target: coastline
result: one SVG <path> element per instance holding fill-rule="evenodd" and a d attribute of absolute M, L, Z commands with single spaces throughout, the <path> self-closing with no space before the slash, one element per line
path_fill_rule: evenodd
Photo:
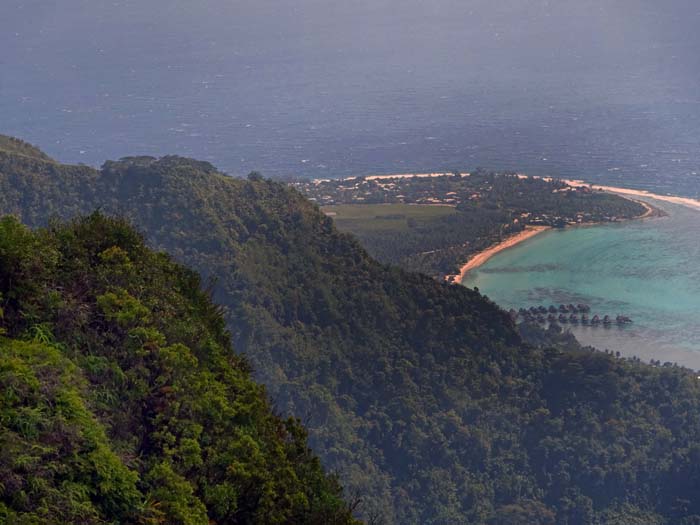
<path fill-rule="evenodd" d="M 503 241 L 477 253 L 464 264 L 460 268 L 459 274 L 455 275 L 446 275 L 445 281 L 455 284 L 460 284 L 466 276 L 468 272 L 481 266 L 494 256 L 502 251 L 515 246 L 543 232 L 552 229 L 548 226 L 526 226 L 526 229 L 509 237 Z M 656 217 L 661 213 L 659 209 L 643 201 L 629 198 L 629 195 L 633 195 L 640 196 L 638 190 L 627 190 L 623 188 L 615 188 L 635 193 L 614 192 L 609 188 L 613 187 L 594 186 L 593 189 L 600 189 L 623 195 L 630 200 L 638 203 L 645 208 L 645 213 L 630 220 L 638 220 Z M 590 186 L 582 181 L 573 181 L 563 180 L 568 184 L 571 182 L 581 183 L 577 186 L 585 185 Z M 696 204 L 690 207 L 700 210 L 700 201 L 692 201 Z M 645 192 L 643 196 L 651 198 L 657 198 L 656 196 Z M 595 225 L 600 223 L 592 223 L 588 224 L 582 224 L 576 226 Z M 679 197 L 668 197 L 675 199 L 686 199 Z"/>
<path fill-rule="evenodd" d="M 481 266 L 498 253 L 515 246 L 543 232 L 552 229 L 548 226 L 527 226 L 525 229 L 486 249 L 479 252 L 469 259 L 465 264 L 461 266 L 459 274 L 455 275 L 449 275 L 445 277 L 445 281 L 455 284 L 460 284 L 468 272 Z"/>
<path fill-rule="evenodd" d="M 647 190 L 638 190 L 620 187 L 603 185 L 596 184 L 577 179 L 558 179 L 570 186 L 575 187 L 588 187 L 594 190 L 598 190 L 627 196 L 638 197 L 644 197 L 663 201 L 684 206 L 695 210 L 700 211 L 700 199 L 696 199 L 671 195 L 664 195 L 653 193 Z M 362 176 L 368 180 L 398 179 L 405 178 L 428 178 L 449 176 L 452 172 L 434 172 L 430 173 L 408 173 L 373 175 Z M 543 177 L 535 175 L 528 175 L 521 173 L 515 175 L 520 178 L 540 178 L 551 181 L 556 177 Z M 462 176 L 469 176 L 470 172 L 460 172 Z M 355 179 L 357 176 L 347 177 L 343 180 Z M 319 181 L 327 180 L 329 179 L 315 179 Z M 643 205 L 646 204 L 641 201 L 636 201 Z M 646 215 L 638 218 L 646 218 Z"/>
<path fill-rule="evenodd" d="M 638 220 L 665 216 L 664 212 L 650 203 L 634 198 L 639 197 L 653 199 L 683 206 L 700 212 L 700 199 L 696 199 L 670 195 L 662 195 L 643 190 L 638 190 L 613 186 L 599 185 L 576 179 L 559 179 L 564 183 L 572 187 L 587 187 L 595 191 L 601 191 L 619 195 L 641 205 L 645 208 L 645 213 L 630 220 Z M 527 226 L 523 231 L 510 236 L 504 240 L 477 253 L 461 266 L 458 274 L 445 276 L 445 282 L 456 284 L 461 284 L 468 272 L 481 266 L 498 253 L 515 246 L 551 228 L 547 226 Z M 431 173 L 413 173 L 373 175 L 365 176 L 366 180 L 376 180 L 398 178 L 426 178 L 446 176 L 451 174 L 446 172 L 433 172 Z M 520 178 L 542 178 L 546 180 L 552 180 L 555 178 L 549 177 L 530 176 L 519 173 L 515 175 Z M 470 176 L 465 171 L 462 176 Z"/>
<path fill-rule="evenodd" d="M 452 172 L 435 172 L 431 173 L 413 173 L 395 174 L 373 175 L 363 177 L 367 180 L 399 179 L 406 178 L 427 178 L 442 177 L 452 175 Z M 461 175 L 467 176 L 470 174 L 464 173 Z"/>
<path fill-rule="evenodd" d="M 577 179 L 558 179 L 570 186 L 575 187 L 588 187 L 594 190 L 598 190 L 627 196 L 646 197 L 684 206 L 700 211 L 700 199 L 696 199 L 671 195 L 664 195 L 658 194 L 645 190 L 638 190 L 620 187 L 603 185 L 596 184 Z M 398 179 L 407 178 L 428 178 L 448 176 L 452 174 L 451 172 L 431 172 L 429 173 L 408 173 L 369 175 L 361 176 L 368 180 Z M 520 172 L 515 175 L 520 178 L 540 178 L 551 181 L 556 177 L 543 177 L 535 175 L 527 175 Z M 460 172 L 462 176 L 469 176 L 470 172 Z M 353 175 L 352 177 L 347 177 L 342 180 L 349 180 L 358 177 Z M 314 179 L 318 181 L 330 180 L 328 179 Z M 635 201 L 643 205 L 645 204 L 641 201 Z M 645 218 L 645 216 L 639 218 Z"/>
<path fill-rule="evenodd" d="M 660 210 L 647 202 L 630 197 L 645 197 L 682 205 L 700 211 L 700 200 L 674 196 L 665 196 L 656 194 L 643 190 L 636 190 L 624 188 L 591 184 L 578 180 L 562 179 L 563 182 L 573 187 L 587 186 L 592 189 L 617 194 L 641 205 L 646 209 L 645 213 L 631 220 L 640 220 L 659 216 Z M 479 252 L 461 266 L 459 274 L 446 276 L 445 281 L 460 285 L 468 272 L 481 266 L 498 253 L 502 251 L 515 246 L 551 228 L 546 226 L 527 226 L 525 230 L 507 238 L 503 241 L 484 250 Z"/>
<path fill-rule="evenodd" d="M 574 187 L 589 187 L 593 190 L 598 190 L 626 196 L 641 197 L 645 197 L 658 200 L 680 205 L 700 211 L 700 200 L 684 197 L 666 195 L 662 195 L 650 192 L 646 190 L 637 190 L 626 188 L 593 184 L 581 180 L 569 179 L 562 179 L 562 182 Z"/>

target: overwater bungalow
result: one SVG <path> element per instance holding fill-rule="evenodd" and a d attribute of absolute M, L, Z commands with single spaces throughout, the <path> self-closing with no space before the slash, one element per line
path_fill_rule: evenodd
<path fill-rule="evenodd" d="M 618 315 L 616 318 L 616 322 L 620 325 L 632 323 L 632 321 L 629 317 L 621 315 Z"/>
<path fill-rule="evenodd" d="M 604 325 L 608 325 L 612 324 L 612 321 L 609 315 L 605 315 L 602 322 L 603 322 Z"/>
<path fill-rule="evenodd" d="M 569 322 L 573 324 L 578 324 L 579 320 L 578 315 L 574 313 L 572 313 L 569 318 Z"/>
<path fill-rule="evenodd" d="M 580 313 L 581 312 L 587 313 L 590 312 L 590 306 L 585 304 L 578 304 L 577 307 Z"/>
<path fill-rule="evenodd" d="M 550 305 L 548 309 L 549 312 L 552 313 L 556 313 L 557 311 L 557 307 L 554 305 Z"/>
<path fill-rule="evenodd" d="M 554 313 L 550 313 L 547 317 L 547 320 L 550 322 L 555 322 L 557 321 L 557 317 Z"/>
<path fill-rule="evenodd" d="M 538 312 L 542 314 L 546 314 L 548 310 L 547 309 L 545 306 L 539 306 L 538 308 Z"/>
<path fill-rule="evenodd" d="M 591 324 L 590 323 L 588 315 L 585 313 L 583 314 L 582 315 L 581 320 L 582 324 L 587 325 Z"/>
<path fill-rule="evenodd" d="M 558 321 L 561 323 L 567 323 L 568 321 L 568 319 L 566 315 L 563 314 L 565 313 L 561 313 L 558 318 Z"/>
<path fill-rule="evenodd" d="M 593 325 L 597 325 L 600 324 L 601 320 L 599 316 L 596 313 L 591 320 L 591 324 Z"/>
<path fill-rule="evenodd" d="M 559 312 L 563 313 L 567 313 L 567 308 L 564 304 L 560 304 L 558 310 Z"/>

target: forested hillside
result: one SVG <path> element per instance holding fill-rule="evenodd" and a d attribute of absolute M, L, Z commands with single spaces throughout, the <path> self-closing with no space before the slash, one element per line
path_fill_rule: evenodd
<path fill-rule="evenodd" d="M 319 461 L 308 449 L 305 432 L 296 420 L 281 420 L 272 413 L 263 388 L 251 381 L 247 362 L 233 352 L 220 313 L 201 289 L 197 274 L 146 248 L 139 234 L 123 222 L 96 215 L 33 233 L 13 218 L 0 219 L 0 522 L 9 524 L 74 523 L 206 524 L 213 523 L 353 523 L 336 481 L 323 474 Z"/>
<path fill-rule="evenodd" d="M 0 151 L 7 153 L 7 154 L 20 155 L 27 157 L 32 157 L 39 160 L 52 161 L 52 159 L 38 148 L 26 142 L 16 138 L 3 135 L 0 135 Z"/>
<path fill-rule="evenodd" d="M 32 226 L 44 225 L 51 215 L 67 216 L 99 207 L 105 213 L 120 213 L 133 220 L 155 247 L 163 248 L 212 279 L 215 299 L 225 306 L 225 315 L 237 349 L 244 351 L 258 378 L 266 383 L 278 410 L 304 416 L 313 446 L 328 468 L 337 469 L 349 494 L 362 497 L 361 511 L 370 521 L 391 523 L 562 524 L 632 523 L 689 524 L 700 522 L 700 390 L 695 374 L 672 366 L 654 367 L 571 346 L 567 351 L 523 344 L 508 315 L 477 292 L 374 262 L 351 236 L 337 232 L 331 220 L 294 190 L 254 175 L 247 181 L 225 178 L 209 164 L 176 157 L 128 159 L 106 163 L 101 171 L 64 166 L 0 153 L 0 211 L 15 214 Z"/>

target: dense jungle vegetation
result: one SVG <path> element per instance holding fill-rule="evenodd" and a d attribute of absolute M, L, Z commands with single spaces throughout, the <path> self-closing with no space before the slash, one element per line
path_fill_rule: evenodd
<path fill-rule="evenodd" d="M 124 222 L 94 214 L 65 225 L 57 224 L 34 233 L 12 218 L 0 219 L 0 522 L 11 524 L 71 523 L 207 524 L 212 523 L 354 523 L 335 479 L 324 475 L 318 459 L 308 449 L 305 432 L 296 419 L 283 420 L 274 415 L 263 388 L 252 381 L 246 360 L 233 352 L 220 312 L 201 288 L 199 275 L 171 261 L 169 257 L 147 249 L 140 235 Z"/>
<path fill-rule="evenodd" d="M 207 163 L 176 157 L 141 157 L 106 163 L 101 170 L 61 165 L 36 158 L 0 153 L 0 212 L 13 214 L 32 227 L 45 225 L 51 216 L 67 217 L 100 208 L 102 213 L 119 214 L 132 220 L 155 248 L 166 250 L 213 281 L 212 290 L 223 311 L 237 350 L 244 352 L 258 379 L 265 382 L 278 411 L 301 415 L 310 432 L 310 443 L 328 469 L 337 469 L 348 498 L 360 497 L 359 515 L 373 523 L 469 524 L 700 524 L 700 382 L 692 372 L 670 365 L 652 366 L 579 347 L 574 340 L 535 332 L 525 344 L 505 312 L 474 290 L 442 284 L 426 276 L 375 262 L 351 236 L 336 231 L 332 220 L 296 191 L 255 174 L 244 181 L 223 176 Z M 170 322 L 158 329 L 168 334 Z M 144 302 L 135 291 L 128 294 Z M 213 464 L 211 474 L 221 473 Z"/>

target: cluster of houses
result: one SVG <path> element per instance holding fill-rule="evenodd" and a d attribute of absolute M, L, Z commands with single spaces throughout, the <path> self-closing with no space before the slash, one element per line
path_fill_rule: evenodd
<path fill-rule="evenodd" d="M 470 176 L 466 174 L 432 173 L 431 174 L 357 177 L 342 179 L 320 179 L 297 181 L 289 184 L 320 206 L 327 206 L 341 204 L 405 204 L 455 206 L 468 202 L 486 201 L 494 188 L 492 180 Z M 579 212 L 565 217 L 546 213 L 521 213 L 519 217 L 514 217 L 515 221 L 533 225 L 542 225 L 563 227 L 569 224 L 616 220 L 615 217 L 594 217 L 591 213 Z M 586 187 L 566 187 L 553 190 L 555 192 L 583 192 L 590 193 L 590 189 Z M 514 175 L 519 179 L 525 176 Z"/>
<path fill-rule="evenodd" d="M 463 175 L 441 173 L 410 176 L 385 176 L 359 177 L 335 180 L 329 179 L 318 179 L 291 183 L 291 185 L 321 206 L 338 204 L 363 203 L 369 204 L 386 203 L 397 203 L 456 206 L 467 200 L 479 200 L 484 192 L 489 192 L 491 188 L 488 184 L 477 188 L 469 188 L 465 191 L 458 191 L 450 184 L 435 184 L 426 179 L 463 177 Z"/>

